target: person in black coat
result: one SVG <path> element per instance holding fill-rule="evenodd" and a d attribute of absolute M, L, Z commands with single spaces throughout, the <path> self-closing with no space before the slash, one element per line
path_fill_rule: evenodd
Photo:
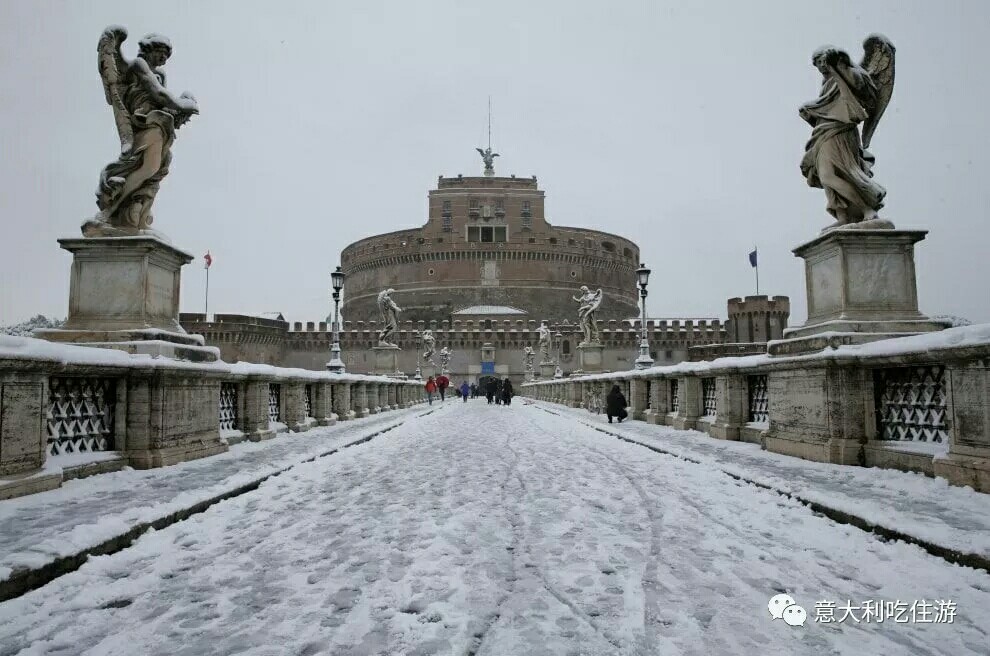
<path fill-rule="evenodd" d="M 501 391 L 502 399 L 502 403 L 507 406 L 511 404 L 511 400 L 514 394 L 511 382 L 507 377 L 503 382 Z"/>
<path fill-rule="evenodd" d="M 497 390 L 497 385 L 495 379 L 490 379 L 487 383 L 485 387 L 485 391 L 487 400 L 489 404 L 493 403 Z"/>
<path fill-rule="evenodd" d="M 627 402 L 618 384 L 613 386 L 606 398 L 606 413 L 610 424 L 615 416 L 619 423 L 629 415 L 626 410 Z"/>

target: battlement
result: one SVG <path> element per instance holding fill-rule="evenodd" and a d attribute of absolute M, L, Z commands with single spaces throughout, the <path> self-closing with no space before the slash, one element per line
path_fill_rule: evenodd
<path fill-rule="evenodd" d="M 789 296 L 778 296 L 770 297 L 766 295 L 751 295 L 744 298 L 735 297 L 727 300 L 727 306 L 728 316 L 744 312 L 785 312 L 789 314 L 790 310 Z"/>
<path fill-rule="evenodd" d="M 408 321 L 401 322 L 390 339 L 401 344 L 416 343 L 419 334 L 426 330 L 432 330 L 440 345 L 445 341 L 468 342 L 487 340 L 538 341 L 540 321 L 516 319 L 498 320 Z M 720 319 L 694 319 L 648 320 L 646 329 L 651 340 L 659 342 L 720 343 L 726 339 L 726 327 Z M 598 324 L 602 342 L 607 345 L 621 343 L 636 344 L 640 338 L 640 322 L 636 320 L 599 320 Z M 343 344 L 351 343 L 358 344 L 374 342 L 382 325 L 375 321 L 344 321 L 341 326 L 340 339 Z M 332 327 L 325 322 L 294 322 L 286 338 L 290 340 L 317 340 L 332 339 Z M 560 332 L 563 337 L 569 339 L 580 335 L 580 328 L 576 323 L 564 322 L 549 324 L 554 333 Z"/>

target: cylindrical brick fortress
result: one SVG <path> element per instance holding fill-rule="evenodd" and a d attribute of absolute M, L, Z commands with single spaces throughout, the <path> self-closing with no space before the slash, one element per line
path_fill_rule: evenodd
<path fill-rule="evenodd" d="M 581 285 L 604 290 L 604 301 L 597 315 L 603 319 L 625 319 L 638 317 L 638 296 L 635 273 L 639 263 L 639 247 L 628 239 L 600 231 L 552 226 L 544 218 L 544 192 L 538 189 L 536 178 L 460 177 L 439 179 L 438 188 L 429 192 L 429 219 L 425 226 L 366 238 L 344 248 L 341 261 L 346 278 L 342 316 L 351 321 L 379 320 L 376 295 L 385 288 L 395 288 L 393 299 L 403 310 L 401 320 L 444 321 L 456 311 L 475 306 L 505 306 L 524 311 L 529 319 L 576 320 L 577 304 L 573 299 Z"/>

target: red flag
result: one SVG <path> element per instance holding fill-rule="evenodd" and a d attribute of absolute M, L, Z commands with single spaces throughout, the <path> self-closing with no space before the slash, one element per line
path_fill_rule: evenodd
<path fill-rule="evenodd" d="M 207 269 L 211 266 L 213 259 L 209 251 L 204 255 L 205 264 L 205 268 L 207 268 Z"/>

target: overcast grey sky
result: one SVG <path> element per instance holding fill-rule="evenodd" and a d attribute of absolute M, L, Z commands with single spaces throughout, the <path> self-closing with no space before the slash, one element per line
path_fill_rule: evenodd
<path fill-rule="evenodd" d="M 179 131 L 171 169 L 155 204 L 156 227 L 198 259 L 183 271 L 182 311 L 203 311 L 203 252 L 212 251 L 211 311 L 282 311 L 289 320 L 318 321 L 328 314 L 329 275 L 345 245 L 364 236 L 423 224 L 437 175 L 480 174 L 481 162 L 473 147 L 484 145 L 488 95 L 493 96 L 497 172 L 538 176 L 547 196 L 547 217 L 553 224 L 606 229 L 637 241 L 651 269 L 650 316 L 724 316 L 726 298 L 755 292 L 747 252 L 759 245 L 762 293 L 790 295 L 793 325 L 806 319 L 802 262 L 790 251 L 829 223 L 822 190 L 808 188 L 797 168 L 810 130 L 796 115 L 799 104 L 816 96 L 820 80 L 809 59 L 820 44 L 838 44 L 858 60 L 867 33 L 884 32 L 897 46 L 897 78 L 893 99 L 873 141 L 876 179 L 889 190 L 884 215 L 899 227 L 928 228 L 931 235 L 916 248 L 921 311 L 990 322 L 990 169 L 989 100 L 990 1 L 921 1 L 499 2 L 148 2 L 0 0 L 0 235 L 0 325 L 38 314 L 66 315 L 70 256 L 56 245 L 96 211 L 94 193 L 100 169 L 120 150 L 110 108 L 105 103 L 96 64 L 96 43 L 105 25 L 119 23 L 128 28 L 127 54 L 148 31 L 170 36 L 175 52 L 166 67 L 170 89 L 195 94 L 202 113 Z"/>

